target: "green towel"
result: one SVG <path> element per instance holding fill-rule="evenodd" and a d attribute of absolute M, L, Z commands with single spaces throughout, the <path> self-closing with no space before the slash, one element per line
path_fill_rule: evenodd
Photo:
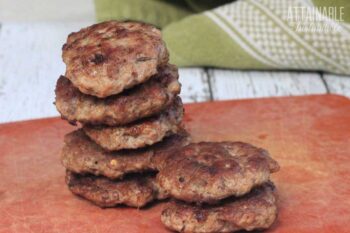
<path fill-rule="evenodd" d="M 265 69 L 312 70 L 329 72 L 350 75 L 350 0 L 329 1 L 329 0 L 241 0 L 234 1 L 222 0 L 172 0 L 95 0 L 97 20 L 102 21 L 111 19 L 126 20 L 124 19 L 139 20 L 154 24 L 162 28 L 163 35 L 171 55 L 170 58 L 171 62 L 180 66 L 203 66 L 240 69 Z"/>

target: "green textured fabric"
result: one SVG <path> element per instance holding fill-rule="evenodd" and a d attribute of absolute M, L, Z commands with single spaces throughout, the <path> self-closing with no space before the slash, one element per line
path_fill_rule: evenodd
<path fill-rule="evenodd" d="M 161 0 L 95 0 L 96 14 L 98 21 L 104 21 L 112 19 L 123 20 L 135 20 L 147 22 L 158 26 L 163 27 L 172 22 L 179 20 L 188 15 L 196 12 L 200 12 L 234 1 L 232 0 Z"/>
<path fill-rule="evenodd" d="M 125 19 L 140 20 L 154 24 L 162 28 L 163 36 L 169 50 L 171 62 L 179 66 L 204 66 L 241 69 L 265 69 L 310 70 L 323 71 L 342 74 L 350 74 L 350 26 L 349 21 L 350 17 L 349 0 L 330 1 L 326 0 L 239 0 L 235 1 L 223 0 L 180 0 L 176 1 L 166 0 L 95 0 L 96 6 L 96 13 L 98 20 L 116 19 L 121 20 Z M 335 19 L 319 8 L 324 7 L 328 10 L 338 10 L 342 7 L 342 20 Z"/>
<path fill-rule="evenodd" d="M 143 0 L 95 0 L 96 15 L 98 21 L 104 21 L 113 19 L 120 20 L 135 20 L 150 23 L 159 27 L 163 27 L 171 23 L 179 20 L 193 13 L 193 11 L 187 6 L 185 2 L 178 0 L 179 1 Z"/>
<path fill-rule="evenodd" d="M 191 8 L 197 12 L 200 12 L 211 9 L 216 7 L 233 1 L 234 0 L 186 0 L 186 2 L 190 8 Z"/>
<path fill-rule="evenodd" d="M 248 54 L 236 43 L 232 40 L 212 21 L 207 17 L 201 14 L 197 14 L 184 19 L 177 23 L 170 25 L 163 30 L 163 37 L 167 44 L 170 54 L 170 62 L 178 65 L 179 66 L 204 66 L 227 67 L 231 67 L 233 62 L 237 68 L 250 68 L 253 66 L 259 69 L 266 67 L 261 62 L 252 60 Z M 183 30 L 184 27 L 188 30 Z"/>

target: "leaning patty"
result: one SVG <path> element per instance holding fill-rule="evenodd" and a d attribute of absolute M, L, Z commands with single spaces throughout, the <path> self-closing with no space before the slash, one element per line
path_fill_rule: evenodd
<path fill-rule="evenodd" d="M 165 137 L 172 135 L 178 132 L 181 128 L 180 124 L 183 116 L 183 105 L 180 98 L 178 96 L 173 104 L 157 116 L 141 120 L 135 123 L 132 123 L 125 126 L 91 126 L 87 125 L 82 128 L 88 136 L 100 146 L 109 151 L 125 149 L 134 149 L 143 147 L 148 145 L 152 145 L 157 142 L 161 141 Z"/>
<path fill-rule="evenodd" d="M 111 180 L 100 176 L 86 175 L 82 175 L 67 171 L 66 174 L 66 182 L 71 192 L 88 200 L 101 207 L 112 207 L 121 204 L 133 207 L 141 207 L 154 200 L 159 200 L 167 198 L 166 194 L 161 191 L 155 182 L 154 175 L 136 174 L 129 176 L 122 180 Z"/>
<path fill-rule="evenodd" d="M 199 206 L 188 204 L 181 202 L 172 202 L 162 211 L 161 220 L 169 229 L 181 232 L 204 232 L 208 233 L 215 232 L 230 232 L 242 230 L 246 230 L 248 231 L 265 229 L 271 227 L 277 216 L 277 197 L 272 183 L 267 183 L 259 187 L 255 188 L 248 194 L 239 198 L 228 198 L 213 206 L 207 205 L 203 206 Z"/>
<path fill-rule="evenodd" d="M 90 26 L 79 31 L 69 35 L 66 43 L 63 47 L 63 60 L 66 65 L 66 76 L 83 93 L 96 96 L 101 98 L 120 93 L 124 90 L 150 79 L 153 75 L 157 73 L 157 68 L 168 62 L 168 52 L 162 39 L 160 31 L 156 28 L 148 24 L 135 22 L 125 22 L 109 21 Z"/>
<path fill-rule="evenodd" d="M 157 180 L 162 188 L 171 194 L 172 197 L 188 202 L 192 202 L 203 203 L 201 202 L 213 203 L 221 199 L 231 196 L 241 196 L 249 192 L 252 188 L 261 184 L 269 180 L 270 173 L 278 171 L 279 167 L 278 163 L 270 157 L 267 151 L 263 149 L 255 147 L 249 144 L 240 142 L 202 142 L 200 143 L 194 143 L 184 147 L 176 151 L 176 156 L 172 156 L 164 162 L 164 166 L 157 175 Z"/>
<path fill-rule="evenodd" d="M 110 126 L 123 125 L 134 121 L 143 118 L 158 114 L 172 103 L 175 98 L 180 92 L 181 86 L 178 80 L 178 72 L 176 67 L 171 64 L 161 68 L 154 78 L 146 83 L 128 90 L 118 95 L 111 96 L 103 99 L 81 93 L 78 89 L 76 89 L 68 79 L 62 76 L 58 79 L 56 87 L 56 106 L 63 118 L 73 123 L 77 121 L 86 124 L 105 124 Z"/>
<path fill-rule="evenodd" d="M 96 175 L 102 175 L 113 179 L 123 177 L 125 174 L 152 170 L 158 170 L 158 166 L 165 157 L 172 155 L 171 151 L 188 144 L 189 142 L 189 137 L 187 133 L 183 131 L 179 134 L 173 135 L 160 142 L 148 147 L 134 150 L 124 150 L 112 152 L 107 152 L 87 137 L 81 129 L 65 135 L 65 144 L 61 153 L 61 160 L 64 167 L 76 173 L 88 173 Z"/>

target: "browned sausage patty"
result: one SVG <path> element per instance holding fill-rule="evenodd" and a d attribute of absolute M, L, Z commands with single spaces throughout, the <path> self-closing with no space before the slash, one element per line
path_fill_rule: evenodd
<path fill-rule="evenodd" d="M 214 206 L 207 205 L 203 206 L 199 206 L 188 204 L 181 202 L 172 202 L 162 211 L 161 219 L 165 226 L 172 230 L 180 232 L 191 232 L 195 233 L 200 232 L 204 232 L 208 233 L 215 232 L 230 232 L 242 230 L 249 230 L 247 231 L 266 229 L 270 227 L 277 217 L 277 197 L 272 183 L 267 183 L 254 189 L 248 194 L 239 198 L 230 198 L 226 199 Z"/>
<path fill-rule="evenodd" d="M 88 136 L 99 145 L 106 150 L 111 151 L 125 149 L 134 149 L 143 147 L 148 145 L 152 145 L 155 143 L 160 141 L 165 137 L 175 134 L 180 130 L 181 126 L 180 126 L 183 115 L 183 105 L 179 96 L 171 106 L 159 115 L 154 117 L 144 119 L 137 122 L 129 124 L 125 126 L 116 126 L 112 127 L 104 126 L 84 126 L 83 129 Z"/>
<path fill-rule="evenodd" d="M 96 96 L 101 98 L 120 93 L 124 90 L 144 82 L 157 73 L 157 68 L 168 62 L 168 52 L 162 39 L 160 31 L 154 27 L 145 23 L 108 21 L 90 26 L 69 35 L 66 43 L 63 47 L 63 60 L 66 65 L 66 77 L 83 93 Z"/>
<path fill-rule="evenodd" d="M 203 203 L 201 202 L 213 203 L 221 199 L 231 196 L 241 196 L 249 192 L 254 187 L 268 181 L 271 173 L 279 170 L 279 166 L 277 162 L 271 158 L 266 150 L 258 148 L 246 143 L 238 142 L 202 142 L 200 143 L 194 143 L 177 150 L 175 155 L 168 158 L 164 166 L 157 175 L 157 180 L 162 188 L 170 193 L 172 197 L 188 202 L 192 202 Z"/>
<path fill-rule="evenodd" d="M 101 207 L 112 207 L 121 204 L 133 207 L 141 207 L 154 200 L 159 200 L 167 198 L 167 195 L 158 188 L 153 175 L 143 174 L 134 174 L 122 180 L 111 180 L 100 176 L 86 175 L 82 175 L 67 171 L 66 174 L 66 182 L 71 192 L 84 198 Z"/>
<path fill-rule="evenodd" d="M 62 76 L 58 79 L 56 87 L 56 106 L 63 118 L 73 123 L 77 121 L 86 124 L 105 124 L 110 126 L 123 125 L 134 121 L 143 118 L 158 114 L 172 103 L 181 90 L 181 86 L 178 80 L 178 75 L 177 68 L 171 64 L 162 68 L 156 76 L 145 84 L 139 85 L 120 94 L 103 99 L 81 93 L 72 84 L 68 79 Z"/>
<path fill-rule="evenodd" d="M 65 136 L 65 144 L 61 153 L 61 160 L 64 167 L 76 173 L 80 173 L 84 174 L 88 173 L 96 175 L 102 175 L 113 179 L 123 177 L 124 174 L 138 172 L 153 170 L 158 170 L 157 163 L 161 162 L 162 158 L 168 156 L 172 150 L 188 144 L 189 142 L 189 137 L 187 133 L 183 132 L 168 137 L 164 140 L 151 146 L 144 148 L 132 150 L 124 150 L 113 152 L 106 152 L 100 147 L 86 136 L 82 130 L 77 130 Z"/>

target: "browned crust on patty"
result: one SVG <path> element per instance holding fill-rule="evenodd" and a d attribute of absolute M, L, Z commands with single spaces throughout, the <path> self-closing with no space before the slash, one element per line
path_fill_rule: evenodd
<path fill-rule="evenodd" d="M 181 86 L 178 80 L 178 75 L 177 68 L 171 64 L 161 68 L 156 76 L 148 82 L 126 91 L 120 94 L 103 99 L 81 93 L 71 83 L 68 79 L 62 76 L 58 79 L 56 87 L 56 106 L 62 117 L 70 122 L 74 123 L 77 121 L 82 123 L 95 125 L 104 124 L 111 126 L 127 124 L 139 119 L 151 116 L 158 114 L 172 103 L 181 90 Z"/>
<path fill-rule="evenodd" d="M 215 232 L 232 232 L 242 230 L 252 231 L 253 230 L 260 230 L 269 228 L 274 222 L 277 217 L 277 197 L 272 183 L 267 183 L 254 189 L 248 194 L 240 198 L 229 198 L 213 206 L 208 205 L 204 206 L 199 206 L 188 204 L 181 202 L 171 202 L 163 211 L 161 217 L 163 224 L 170 229 L 180 232 L 204 232 L 208 233 Z"/>
<path fill-rule="evenodd" d="M 230 196 L 241 196 L 249 192 L 253 188 L 269 180 L 270 173 L 280 170 L 277 162 L 271 158 L 266 150 L 241 142 L 203 142 L 191 144 L 176 151 L 176 155 L 169 157 L 166 161 L 164 166 L 157 175 L 157 180 L 162 188 L 170 193 L 174 198 L 188 202 L 195 202 L 200 203 L 204 202 L 211 203 Z"/>
<path fill-rule="evenodd" d="M 111 151 L 125 149 L 134 149 L 152 145 L 166 137 L 177 133 L 181 128 L 180 124 L 183 116 L 183 105 L 179 96 L 177 97 L 173 104 L 165 110 L 160 115 L 153 117 L 144 119 L 137 122 L 129 124 L 125 126 L 116 126 L 112 127 L 104 126 L 91 126 L 87 125 L 83 127 L 83 129 L 87 136 L 100 146 L 106 150 Z"/>
<path fill-rule="evenodd" d="M 68 171 L 66 173 L 66 182 L 71 192 L 84 198 L 101 207 L 112 207 L 121 204 L 133 207 L 142 207 L 154 200 L 159 200 L 167 198 L 167 195 L 160 190 L 155 182 L 154 175 L 142 174 L 134 174 L 122 180 L 111 180 L 101 176 L 85 175 L 81 175 Z"/>
<path fill-rule="evenodd" d="M 162 158 L 172 154 L 171 151 L 189 143 L 189 135 L 184 131 L 179 132 L 179 134 L 173 135 L 160 142 L 148 147 L 134 150 L 124 150 L 112 152 L 106 152 L 99 146 L 88 138 L 81 129 L 71 132 L 65 136 L 65 144 L 61 153 L 61 160 L 64 167 L 76 173 L 102 175 L 114 179 L 123 177 L 125 174 L 129 173 L 158 170 L 158 165 L 156 164 L 162 162 Z"/>
<path fill-rule="evenodd" d="M 71 33 L 63 47 L 63 60 L 66 65 L 66 76 L 83 93 L 96 96 L 101 98 L 120 93 L 124 90 L 132 87 L 149 79 L 157 73 L 157 68 L 167 63 L 169 55 L 164 43 L 161 38 L 161 32 L 156 28 L 148 24 L 136 22 L 126 22 L 108 21 L 84 28 L 77 32 Z"/>

